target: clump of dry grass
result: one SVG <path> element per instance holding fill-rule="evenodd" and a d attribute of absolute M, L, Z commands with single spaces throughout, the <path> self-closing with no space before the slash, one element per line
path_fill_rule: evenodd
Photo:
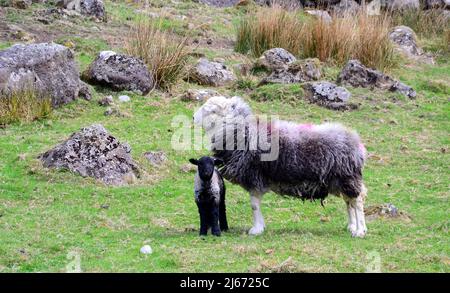
<path fill-rule="evenodd" d="M 417 9 L 408 9 L 410 10 L 391 12 L 390 15 L 394 25 L 404 25 L 409 27 L 414 30 L 417 35 L 427 37 L 444 37 L 450 26 L 450 21 L 448 17 L 440 10 L 434 9 L 427 10 Z"/>
<path fill-rule="evenodd" d="M 362 11 L 356 15 L 348 15 L 344 17 L 335 18 L 330 23 L 323 19 L 313 19 L 302 16 L 295 12 L 289 12 L 279 8 L 261 9 L 253 15 L 247 16 L 242 20 L 237 29 L 237 38 L 235 50 L 242 53 L 250 52 L 253 56 L 260 56 L 265 50 L 275 47 L 281 47 L 300 57 L 312 57 L 318 58 L 322 61 L 329 61 L 342 64 L 353 58 L 359 59 L 365 65 L 382 69 L 393 67 L 395 63 L 395 52 L 391 43 L 388 38 L 388 33 L 391 27 L 390 17 L 386 16 L 369 16 Z"/>
<path fill-rule="evenodd" d="M 16 90 L 6 94 L 1 94 L 0 99 L 0 124 L 8 124 L 16 122 L 28 122 L 49 117 L 52 112 L 52 105 L 51 98 L 47 97 L 44 97 L 31 88 L 23 88 L 25 89 Z"/>
<path fill-rule="evenodd" d="M 186 39 L 182 40 L 169 32 L 161 30 L 162 23 L 149 20 L 139 20 L 132 28 L 125 47 L 127 53 L 140 58 L 146 63 L 150 70 L 156 87 L 160 89 L 167 90 L 186 73 L 185 67 L 189 58 L 189 51 L 186 44 Z"/>
<path fill-rule="evenodd" d="M 239 24 L 237 28 L 237 37 L 235 47 L 236 52 L 247 53 L 250 51 L 252 55 L 257 56 L 261 55 L 265 50 L 276 47 L 281 47 L 295 54 L 300 53 L 300 45 L 297 39 L 301 32 L 302 23 L 297 13 L 287 11 L 279 7 L 275 6 L 271 8 L 260 9 L 254 14 L 244 17 Z"/>

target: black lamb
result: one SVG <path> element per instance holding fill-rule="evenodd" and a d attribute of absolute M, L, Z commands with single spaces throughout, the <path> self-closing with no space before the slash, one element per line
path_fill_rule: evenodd
<path fill-rule="evenodd" d="M 193 159 L 188 160 L 197 167 L 197 172 L 195 178 L 195 199 L 200 215 L 200 236 L 207 235 L 208 228 L 211 228 L 211 233 L 216 236 L 220 236 L 222 231 L 228 230 L 228 226 L 226 217 L 225 194 L 225 186 L 224 181 L 219 171 L 214 167 L 223 163 L 221 160 L 212 158 L 207 156 L 203 156 L 199 160 Z"/>

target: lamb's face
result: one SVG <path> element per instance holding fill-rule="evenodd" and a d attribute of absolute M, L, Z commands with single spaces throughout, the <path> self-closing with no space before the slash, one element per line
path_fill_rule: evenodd
<path fill-rule="evenodd" d="M 232 121 L 238 117 L 244 118 L 251 114 L 250 108 L 241 98 L 237 97 L 228 98 L 221 96 L 214 96 L 207 100 L 194 114 L 193 118 L 195 124 L 200 125 L 207 131 L 213 128 L 218 123 L 221 121 L 226 122 Z"/>

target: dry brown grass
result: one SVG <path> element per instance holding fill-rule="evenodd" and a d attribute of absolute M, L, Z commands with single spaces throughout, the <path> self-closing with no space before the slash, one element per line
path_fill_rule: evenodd
<path fill-rule="evenodd" d="M 130 35 L 125 46 L 126 52 L 131 55 L 141 58 L 147 65 L 151 72 L 157 88 L 167 90 L 185 74 L 185 67 L 189 57 L 189 51 L 186 45 L 186 39 L 181 40 L 171 32 L 163 31 L 161 29 L 162 22 L 157 22 L 149 20 L 140 20 L 134 25 L 130 31 Z"/>
<path fill-rule="evenodd" d="M 253 15 L 245 17 L 238 26 L 237 31 L 236 51 L 243 53 L 249 52 L 255 56 L 261 55 L 265 50 L 275 47 L 281 47 L 300 57 L 315 57 L 323 61 L 334 62 L 342 65 L 348 60 L 354 58 L 361 60 L 365 65 L 382 69 L 388 68 L 395 65 L 395 55 L 393 47 L 388 38 L 388 33 L 391 27 L 391 22 L 389 16 L 368 16 L 362 12 L 356 15 L 350 15 L 340 18 L 335 18 L 330 24 L 322 19 L 312 19 L 295 12 L 289 12 L 279 8 L 261 9 Z"/>
<path fill-rule="evenodd" d="M 16 122 L 29 122 L 34 120 L 46 118 L 50 116 L 52 112 L 52 105 L 51 98 L 43 97 L 31 88 L 24 88 L 26 89 L 17 90 L 7 94 L 0 94 L 0 118 L 0 124 L 8 124 Z"/>
<path fill-rule="evenodd" d="M 434 9 L 428 10 L 423 10 L 419 9 L 417 10 L 414 9 L 401 12 L 394 12 L 390 14 L 394 25 L 404 25 L 409 27 L 414 30 L 415 33 L 421 37 L 434 37 L 439 36 L 445 37 L 446 31 L 450 30 L 450 23 L 449 19 L 442 11 Z"/>

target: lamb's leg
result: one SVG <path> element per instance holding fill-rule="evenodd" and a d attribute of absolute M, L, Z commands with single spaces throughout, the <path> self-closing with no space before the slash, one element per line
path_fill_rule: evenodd
<path fill-rule="evenodd" d="M 197 202 L 198 209 L 200 217 L 200 230 L 199 235 L 201 236 L 205 236 L 207 235 L 208 227 L 208 219 L 207 210 L 204 205 L 203 203 Z"/>
<path fill-rule="evenodd" d="M 263 217 L 260 206 L 263 194 L 256 192 L 251 192 L 250 195 L 251 205 L 253 212 L 253 227 L 249 230 L 249 234 L 252 235 L 257 235 L 261 234 L 264 230 L 265 226 Z"/>
<path fill-rule="evenodd" d="M 211 210 L 210 208 L 211 216 L 211 233 L 216 236 L 220 236 L 221 235 L 221 231 L 219 227 L 219 205 L 217 204 L 213 204 Z"/>

